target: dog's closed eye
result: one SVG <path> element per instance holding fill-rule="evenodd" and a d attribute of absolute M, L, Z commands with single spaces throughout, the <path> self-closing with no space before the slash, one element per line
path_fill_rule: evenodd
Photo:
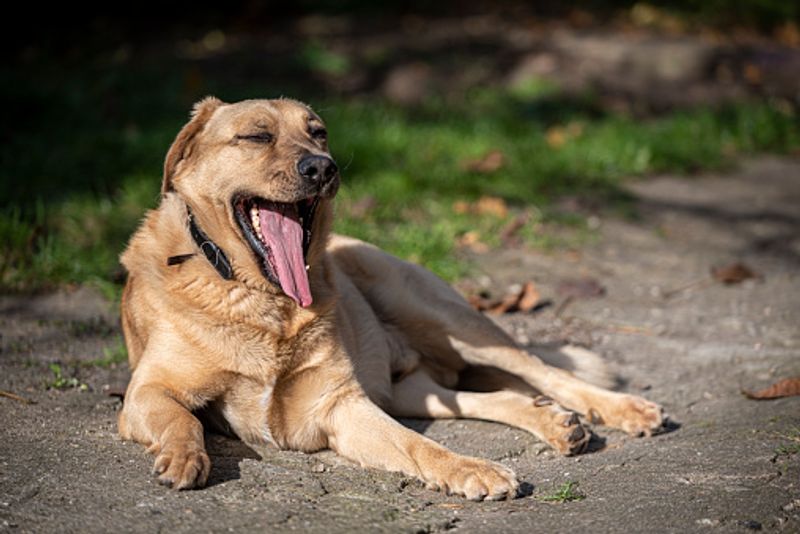
<path fill-rule="evenodd" d="M 317 128 L 312 128 L 310 132 L 311 137 L 317 140 L 323 141 L 327 140 L 327 129 L 319 127 Z"/>
<path fill-rule="evenodd" d="M 240 134 L 234 137 L 238 140 L 242 140 L 257 143 L 266 144 L 271 143 L 274 139 L 274 135 L 268 132 L 263 131 L 249 134 Z"/>

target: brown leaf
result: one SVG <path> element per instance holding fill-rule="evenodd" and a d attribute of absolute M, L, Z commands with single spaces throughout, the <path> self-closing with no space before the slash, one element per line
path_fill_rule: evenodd
<path fill-rule="evenodd" d="M 562 297 L 582 298 L 599 297 L 605 295 L 606 290 L 596 279 L 588 277 L 562 280 L 557 287 L 557 291 Z"/>
<path fill-rule="evenodd" d="M 482 215 L 493 215 L 499 218 L 505 218 L 508 214 L 508 209 L 505 201 L 501 198 L 489 196 L 483 196 L 475 203 L 474 208 L 476 213 Z"/>
<path fill-rule="evenodd" d="M 781 380 L 764 389 L 755 392 L 744 390 L 742 392 L 747 398 L 755 400 L 765 400 L 791 396 L 795 396 L 800 395 L 800 377 L 794 377 Z"/>
<path fill-rule="evenodd" d="M 736 262 L 720 267 L 713 267 L 711 270 L 712 277 L 717 281 L 727 285 L 731 285 L 740 283 L 745 280 L 760 277 L 760 275 L 741 262 Z"/>
<path fill-rule="evenodd" d="M 477 311 L 483 312 L 495 309 L 501 305 L 502 300 L 493 298 L 488 294 L 480 294 L 478 295 L 471 295 L 467 297 L 468 303 Z"/>
<path fill-rule="evenodd" d="M 548 145 L 554 148 L 558 148 L 565 144 L 567 140 L 567 136 L 566 132 L 564 128 L 560 126 L 553 126 L 548 129 L 545 134 L 545 138 Z"/>
<path fill-rule="evenodd" d="M 477 201 L 470 203 L 462 200 L 454 202 L 453 207 L 454 212 L 460 214 L 492 215 L 500 218 L 504 218 L 508 216 L 508 208 L 506 203 L 502 198 L 490 196 L 482 196 Z"/>
<path fill-rule="evenodd" d="M 462 163 L 462 168 L 468 171 L 486 174 L 494 172 L 502 168 L 505 164 L 505 156 L 501 151 L 496 149 L 488 152 L 481 157 L 476 159 L 467 160 Z"/>
<path fill-rule="evenodd" d="M 535 285 L 531 280 L 523 286 L 517 306 L 521 312 L 528 312 L 535 308 L 539 302 L 541 297 Z"/>
<path fill-rule="evenodd" d="M 510 292 L 500 299 L 492 299 L 488 294 L 476 295 L 471 295 L 467 297 L 469 304 L 476 310 L 498 315 L 503 313 L 522 312 L 529 312 L 535 308 L 540 304 L 540 295 L 535 285 L 532 281 L 527 281 L 519 290 Z"/>
<path fill-rule="evenodd" d="M 517 305 L 519 301 L 519 293 L 508 293 L 500 301 L 489 307 L 486 311 L 492 314 L 499 315 L 505 313 L 509 313 L 517 310 Z"/>
<path fill-rule="evenodd" d="M 462 200 L 454 201 L 452 208 L 455 213 L 460 214 L 465 214 L 470 212 L 471 207 L 470 203 Z"/>
<path fill-rule="evenodd" d="M 553 148 L 559 148 L 564 145 L 567 141 L 580 137 L 583 132 L 583 126 L 581 123 L 573 121 L 564 126 L 560 125 L 551 126 L 545 133 L 545 139 L 548 145 Z"/>
<path fill-rule="evenodd" d="M 489 251 L 489 246 L 480 240 L 480 233 L 476 231 L 468 231 L 456 240 L 457 247 L 466 248 L 477 254 L 483 254 Z"/>

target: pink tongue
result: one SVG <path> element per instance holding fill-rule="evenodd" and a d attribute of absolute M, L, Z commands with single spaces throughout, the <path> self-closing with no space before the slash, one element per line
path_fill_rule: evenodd
<path fill-rule="evenodd" d="M 284 292 L 302 307 L 307 307 L 312 303 L 312 299 L 303 253 L 303 229 L 298 216 L 296 206 L 291 204 L 272 204 L 270 210 L 263 206 L 259 206 L 259 216 L 262 235 L 271 252 L 271 259 L 281 286 Z"/>

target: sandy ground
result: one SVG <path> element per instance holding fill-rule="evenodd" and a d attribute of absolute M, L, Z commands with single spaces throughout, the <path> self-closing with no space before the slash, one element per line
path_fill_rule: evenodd
<path fill-rule="evenodd" d="M 740 388 L 756 389 L 800 371 L 800 160 L 761 159 L 742 163 L 735 172 L 689 178 L 660 177 L 631 185 L 639 218 L 598 217 L 598 237 L 580 250 L 545 253 L 514 249 L 481 256 L 475 280 L 495 288 L 530 279 L 557 304 L 535 314 L 506 316 L 498 320 L 523 343 L 570 340 L 598 350 L 621 376 L 622 388 L 662 403 L 676 423 L 673 431 L 647 440 L 597 427 L 599 451 L 573 458 L 558 457 L 525 432 L 480 421 L 406 421 L 408 425 L 455 450 L 499 460 L 514 468 L 523 482 L 523 496 L 507 502 L 474 503 L 432 492 L 404 476 L 355 468 L 328 452 L 312 455 L 277 451 L 262 460 L 239 442 L 212 435 L 208 441 L 213 466 L 209 488 L 176 493 L 158 485 L 149 474 L 152 460 L 139 445 L 120 441 L 114 432 L 120 400 L 107 394 L 127 381 L 126 365 L 99 366 L 80 363 L 101 358 L 118 343 L 117 315 L 110 305 L 88 289 L 36 297 L 0 296 L 0 388 L 34 402 L 30 404 L 0 396 L 0 532 L 220 532 L 224 531 L 429 532 L 455 529 L 466 532 L 611 532 L 800 531 L 800 451 L 800 397 L 758 402 L 742 397 Z M 710 267 L 742 260 L 763 277 L 731 286 L 701 282 L 681 291 L 684 286 L 708 278 Z M 604 297 L 576 299 L 564 307 L 557 288 L 566 278 L 593 277 L 606 289 Z M 48 389 L 55 377 L 48 364 L 57 362 L 85 388 Z M 585 499 L 553 504 L 542 499 L 570 480 Z"/>

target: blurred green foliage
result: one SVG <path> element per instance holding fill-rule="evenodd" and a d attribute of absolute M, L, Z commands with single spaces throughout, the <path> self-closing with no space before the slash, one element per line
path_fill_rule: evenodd
<path fill-rule="evenodd" d="M 206 94 L 215 94 L 225 100 L 291 95 L 310 102 L 328 123 L 332 150 L 343 172 L 336 229 L 371 241 L 398 255 L 424 264 L 449 280 L 464 274 L 464 264 L 453 260 L 458 240 L 471 231 L 490 247 L 499 244 L 498 235 L 508 220 L 491 213 L 476 214 L 455 210 L 453 204 L 493 196 L 504 200 L 513 215 L 535 205 L 536 222 L 554 220 L 553 202 L 563 193 L 589 195 L 602 199 L 619 198 L 619 183 L 629 177 L 669 171 L 686 173 L 723 166 L 739 155 L 763 151 L 790 152 L 800 147 L 800 129 L 796 109 L 778 102 L 756 100 L 714 109 L 690 109 L 640 120 L 603 110 L 593 95 L 568 96 L 551 83 L 534 78 L 514 88 L 475 88 L 456 98 L 432 97 L 414 108 L 400 107 L 373 95 L 321 97 L 314 76 L 345 77 L 352 67 L 348 58 L 311 39 L 292 55 L 276 57 L 281 72 L 293 67 L 304 75 L 286 78 L 264 71 L 258 55 L 237 57 L 223 64 L 193 62 L 186 51 L 132 59 L 126 47 L 108 49 L 91 57 L 39 54 L 0 66 L 0 96 L 7 103 L 0 141 L 0 290 L 28 290 L 68 283 L 96 283 L 113 290 L 122 278 L 117 258 L 144 212 L 158 203 L 161 164 L 169 145 L 186 119 L 192 103 Z M 741 1 L 755 17 L 797 17 L 794 2 Z M 494 151 L 502 154 L 502 164 L 488 170 L 476 170 L 473 164 Z M 673 6 L 702 14 L 707 4 L 685 0 Z M 522 235 L 530 240 L 542 239 L 528 229 Z M 614 8 L 634 3 L 610 2 Z"/>

